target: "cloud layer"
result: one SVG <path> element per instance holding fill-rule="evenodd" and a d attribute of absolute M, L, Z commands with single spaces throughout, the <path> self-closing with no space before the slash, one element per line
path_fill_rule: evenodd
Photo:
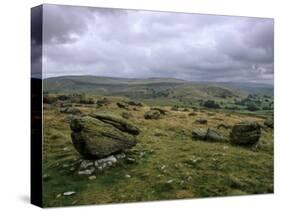
<path fill-rule="evenodd" d="M 273 83 L 273 75 L 274 71 L 273 62 L 273 42 L 274 28 L 272 19 L 240 17 L 159 12 L 131 10 L 108 9 L 49 5 L 44 5 L 43 21 L 43 38 L 44 42 L 43 51 L 43 63 L 44 77 L 49 77 L 65 75 L 96 75 L 120 77 L 171 77 L 194 81 L 228 81 Z"/>

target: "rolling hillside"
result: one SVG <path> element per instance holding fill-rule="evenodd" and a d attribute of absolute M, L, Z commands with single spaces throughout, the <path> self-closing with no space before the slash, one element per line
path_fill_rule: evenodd
<path fill-rule="evenodd" d="M 148 99 L 165 98 L 187 100 L 210 99 L 221 100 L 238 98 L 237 99 L 245 98 L 248 94 L 256 93 L 273 96 L 273 87 L 270 85 L 247 83 L 221 83 L 199 82 L 189 82 L 182 80 L 171 78 L 158 78 L 136 79 L 91 76 L 84 76 L 68 76 L 56 77 L 44 79 L 44 92 L 57 93 L 65 92 L 64 93 L 82 92 L 100 95 L 123 96 L 136 99 Z"/>

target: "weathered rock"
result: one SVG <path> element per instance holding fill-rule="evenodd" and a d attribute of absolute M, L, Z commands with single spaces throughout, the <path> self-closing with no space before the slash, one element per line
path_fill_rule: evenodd
<path fill-rule="evenodd" d="M 226 142 L 227 140 L 226 138 L 216 131 L 212 129 L 209 128 L 207 131 L 206 138 L 207 141 L 220 142 Z"/>
<path fill-rule="evenodd" d="M 264 123 L 264 125 L 272 129 L 274 128 L 274 124 L 273 119 L 267 119 Z"/>
<path fill-rule="evenodd" d="M 125 109 L 129 109 L 129 105 L 126 103 L 121 102 L 117 102 L 116 105 L 120 108 Z"/>
<path fill-rule="evenodd" d="M 258 142 L 261 135 L 261 130 L 259 124 L 258 124 L 255 122 L 242 122 L 233 126 L 232 130 L 230 134 L 230 139 L 231 143 L 235 144 L 244 145 L 252 145 Z"/>
<path fill-rule="evenodd" d="M 110 104 L 110 100 L 105 97 L 105 98 L 97 100 L 96 103 L 96 104 L 98 108 L 106 105 Z"/>
<path fill-rule="evenodd" d="M 222 128 L 226 129 L 230 129 L 231 127 L 232 126 L 228 125 L 222 123 L 218 125 L 217 128 L 218 129 Z"/>
<path fill-rule="evenodd" d="M 198 119 L 193 123 L 200 124 L 207 124 L 207 120 L 205 119 L 200 118 Z"/>
<path fill-rule="evenodd" d="M 153 107 L 152 109 L 151 107 L 151 110 L 155 110 L 159 111 L 162 115 L 165 115 L 168 111 L 162 108 L 157 107 Z"/>
<path fill-rule="evenodd" d="M 86 158 L 103 158 L 105 157 L 132 147 L 136 145 L 136 139 L 134 135 L 138 134 L 139 130 L 134 126 L 129 124 L 125 124 L 125 120 L 120 122 L 115 119 L 111 119 L 106 116 L 85 116 L 80 118 L 76 118 L 71 121 L 70 125 L 72 132 L 71 134 L 72 142 L 75 148 L 80 154 Z"/>
<path fill-rule="evenodd" d="M 121 115 L 123 118 L 128 119 L 133 116 L 132 115 L 132 114 L 128 112 L 122 112 Z"/>
<path fill-rule="evenodd" d="M 128 104 L 128 105 L 141 107 L 144 105 L 140 102 L 132 101 L 133 100 L 125 102 Z"/>
<path fill-rule="evenodd" d="M 206 129 L 198 128 L 200 129 L 194 129 L 192 132 L 192 138 L 196 140 L 210 141 L 213 142 L 226 142 L 227 140 L 226 138 L 216 131 L 210 128 Z"/>
<path fill-rule="evenodd" d="M 151 110 L 149 111 L 144 114 L 144 118 L 147 119 L 159 119 L 161 114 L 158 110 Z"/>
<path fill-rule="evenodd" d="M 199 129 L 194 129 L 192 132 L 192 138 L 196 140 L 204 140 L 206 139 L 207 131 L 206 129 L 198 128 Z"/>
<path fill-rule="evenodd" d="M 124 132 L 126 132 L 130 134 L 137 135 L 141 132 L 140 131 L 137 127 L 121 117 L 113 114 L 107 113 L 103 113 L 99 112 L 101 113 L 92 113 L 88 115 L 90 116 L 97 119 L 114 126 L 115 127 Z"/>
<path fill-rule="evenodd" d="M 198 114 L 196 112 L 193 112 L 189 113 L 189 116 L 196 116 Z"/>
<path fill-rule="evenodd" d="M 61 113 L 72 114 L 77 115 L 81 114 L 81 113 L 80 109 L 73 107 L 66 107 L 68 108 L 64 108 L 60 110 Z"/>

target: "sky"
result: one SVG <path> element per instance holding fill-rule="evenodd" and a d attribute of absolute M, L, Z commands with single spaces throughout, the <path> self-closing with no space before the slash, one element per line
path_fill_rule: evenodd
<path fill-rule="evenodd" d="M 273 19 L 263 18 L 257 18 L 181 13 L 97 8 L 48 5 L 44 5 L 43 20 L 43 78 L 67 75 L 91 75 L 133 78 L 168 77 L 182 79 L 189 81 L 240 82 L 253 82 L 273 84 L 274 65 L 274 24 Z"/>

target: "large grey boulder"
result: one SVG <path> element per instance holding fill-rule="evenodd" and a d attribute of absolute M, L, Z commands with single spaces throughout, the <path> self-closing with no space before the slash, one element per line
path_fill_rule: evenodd
<path fill-rule="evenodd" d="M 102 158 L 124 150 L 131 148 L 136 145 L 136 139 L 135 135 L 139 134 L 138 128 L 133 125 L 129 123 L 124 119 L 108 114 L 90 114 L 90 115 L 78 118 L 71 119 L 70 127 L 72 132 L 71 134 L 72 142 L 75 148 L 80 154 L 86 158 Z"/>
<path fill-rule="evenodd" d="M 230 142 L 234 144 L 245 145 L 252 145 L 258 142 L 261 135 L 261 131 L 260 126 L 258 123 L 254 122 L 241 122 L 233 126 L 232 130 L 230 133 Z"/>

